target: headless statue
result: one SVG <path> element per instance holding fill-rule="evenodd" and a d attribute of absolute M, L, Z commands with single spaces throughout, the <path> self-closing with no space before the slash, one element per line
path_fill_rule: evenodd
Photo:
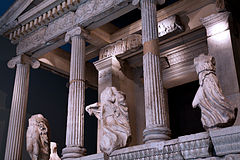
<path fill-rule="evenodd" d="M 115 150 L 126 146 L 129 141 L 129 139 L 131 134 L 129 122 L 128 117 L 128 107 L 127 107 L 125 94 L 123 92 L 119 91 L 114 87 L 107 87 L 101 94 L 101 103 L 97 103 L 90 105 L 86 107 L 86 111 L 91 115 L 93 114 L 100 120 L 101 124 L 101 128 L 100 133 L 101 137 L 100 144 L 100 150 L 105 153 L 109 155 Z"/>
<path fill-rule="evenodd" d="M 214 57 L 201 54 L 200 56 L 194 59 L 194 64 L 199 78 L 199 82 L 200 86 L 198 90 L 192 103 L 192 104 L 194 108 L 198 106 L 201 110 L 201 119 L 203 126 L 206 130 L 214 128 L 219 128 L 231 126 L 235 122 L 236 118 L 237 109 L 232 106 L 227 100 L 223 94 L 216 76 L 216 72 L 215 61 Z"/>

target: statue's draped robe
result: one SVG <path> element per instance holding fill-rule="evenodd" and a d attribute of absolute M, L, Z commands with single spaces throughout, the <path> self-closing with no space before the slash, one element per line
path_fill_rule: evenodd
<path fill-rule="evenodd" d="M 101 97 L 101 103 L 100 105 L 96 103 L 86 110 L 91 114 L 94 113 L 95 116 L 100 120 L 101 124 L 100 137 L 101 137 L 100 144 L 100 150 L 105 153 L 109 155 L 115 150 L 123 147 L 127 145 L 130 135 L 131 135 L 129 122 L 128 117 L 128 108 L 126 102 L 126 98 L 123 92 L 117 91 L 115 87 L 108 87 L 102 92 Z"/>
<path fill-rule="evenodd" d="M 110 102 L 111 103 L 107 103 L 103 104 L 102 116 L 103 118 L 101 121 L 102 128 L 101 132 L 102 138 L 101 136 L 100 149 L 105 153 L 109 154 L 114 150 L 118 148 L 120 148 L 127 145 L 127 140 L 130 135 L 129 125 L 128 118 L 128 109 L 126 106 L 118 105 L 117 109 L 115 106 L 117 106 L 116 105 Z"/>
<path fill-rule="evenodd" d="M 235 120 L 234 108 L 230 105 L 224 96 L 215 73 L 215 62 L 213 57 L 212 57 L 203 62 L 199 62 L 197 58 L 194 62 L 199 78 L 199 82 L 200 86 L 197 92 L 193 101 L 193 107 L 199 106 L 202 114 L 201 119 L 204 128 L 207 129 L 217 127 L 223 127 L 228 126 L 233 124 Z"/>

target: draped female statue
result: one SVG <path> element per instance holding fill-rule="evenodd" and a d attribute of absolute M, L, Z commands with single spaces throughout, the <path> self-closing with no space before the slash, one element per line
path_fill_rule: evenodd
<path fill-rule="evenodd" d="M 215 61 L 214 57 L 201 54 L 200 56 L 194 59 L 194 64 L 199 78 L 199 82 L 200 86 L 198 90 L 192 103 L 192 104 L 194 108 L 198 106 L 201 110 L 201 120 L 204 128 L 207 130 L 211 128 L 225 127 L 230 126 L 235 122 L 237 109 L 234 108 L 227 100 L 223 94 L 216 76 L 216 72 Z"/>
<path fill-rule="evenodd" d="M 101 133 L 100 146 L 100 150 L 105 153 L 109 155 L 111 154 L 111 152 L 115 150 L 123 147 L 127 145 L 128 141 L 131 134 L 129 122 L 128 117 L 128 107 L 127 107 L 125 94 L 123 92 L 119 91 L 114 87 L 107 87 L 101 94 L 101 103 L 97 103 L 90 105 L 86 107 L 86 111 L 91 115 L 93 114 L 100 120 L 101 124 L 100 135 Z"/>

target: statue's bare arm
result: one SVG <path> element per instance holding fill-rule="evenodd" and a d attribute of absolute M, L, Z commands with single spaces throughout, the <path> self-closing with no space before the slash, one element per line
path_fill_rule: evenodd
<path fill-rule="evenodd" d="M 97 103 L 92 104 L 87 106 L 86 109 L 86 110 L 89 114 L 90 115 L 94 114 L 98 119 L 100 119 L 101 111 L 101 107 L 100 103 L 97 102 Z"/>

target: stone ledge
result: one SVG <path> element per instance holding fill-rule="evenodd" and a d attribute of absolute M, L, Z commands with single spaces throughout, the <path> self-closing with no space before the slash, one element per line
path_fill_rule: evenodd
<path fill-rule="evenodd" d="M 213 130 L 209 131 L 210 136 L 214 147 L 215 152 L 217 156 L 221 156 L 229 154 L 240 153 L 240 126 L 232 126 L 234 127 L 230 127 L 221 129 Z"/>
<path fill-rule="evenodd" d="M 195 134 L 178 137 L 177 139 L 167 140 L 169 141 L 158 142 L 133 146 L 120 149 L 115 151 L 109 156 L 105 154 L 101 153 L 83 157 L 77 160 L 130 160 L 139 159 L 143 160 L 147 159 L 166 160 L 170 159 L 173 160 L 188 160 L 192 159 L 201 160 L 240 160 L 240 126 L 234 126 L 232 127 L 224 128 L 222 129 L 212 130 L 208 132 L 204 132 Z"/>
<path fill-rule="evenodd" d="M 239 160 L 240 158 L 240 154 L 229 154 L 231 155 L 227 155 L 223 157 L 212 157 L 201 159 L 196 159 L 199 160 Z"/>

